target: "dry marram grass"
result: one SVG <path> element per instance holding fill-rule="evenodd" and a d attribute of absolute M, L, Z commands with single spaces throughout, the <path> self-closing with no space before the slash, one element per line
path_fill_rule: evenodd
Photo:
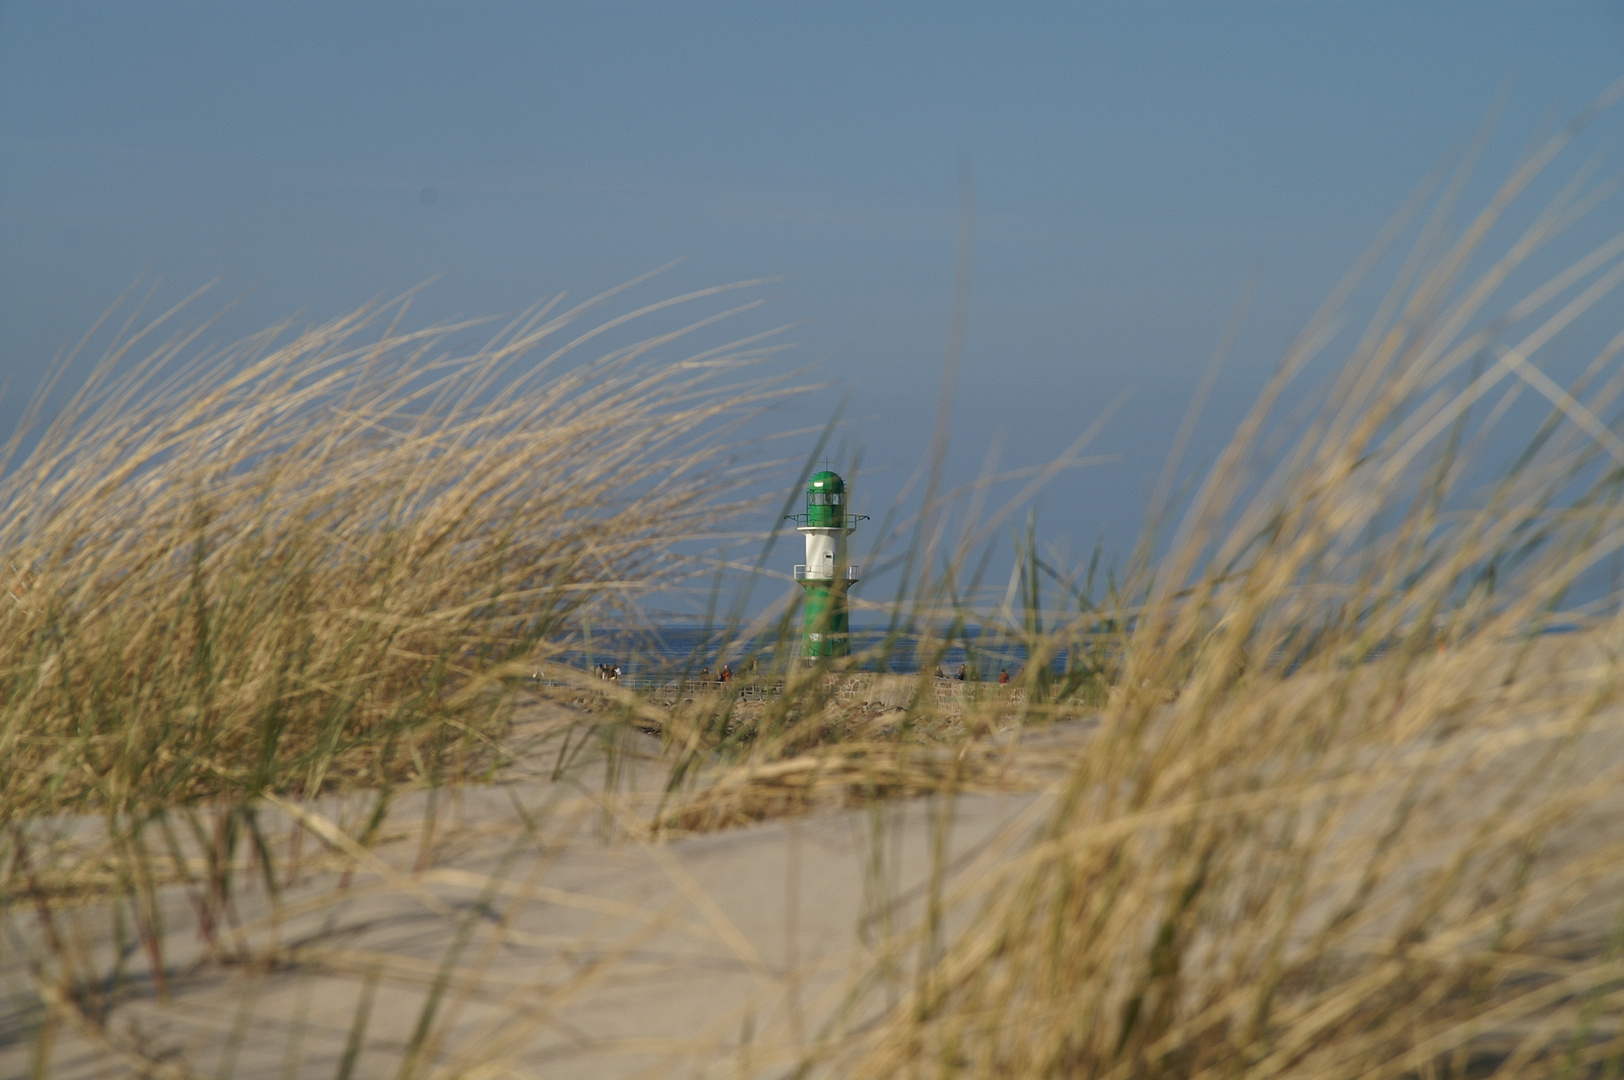
<path fill-rule="evenodd" d="M 929 556 L 897 616 L 927 672 L 969 620 L 997 626 L 1033 658 L 1014 687 L 942 691 L 933 679 L 790 667 L 741 684 L 660 698 L 570 677 L 533 701 L 505 678 L 589 604 L 634 606 L 625 583 L 715 513 L 717 438 L 685 446 L 773 388 L 709 395 L 702 380 L 754 346 L 650 370 L 632 348 L 585 369 L 513 376 L 506 365 L 571 322 L 547 311 L 517 323 L 469 359 L 440 359 L 430 338 L 394 330 L 363 343 L 360 319 L 247 346 L 223 365 L 109 367 L 7 478 L 1 543 L 23 572 L 5 627 L 6 872 L 7 976 L 25 987 L 36 1063 L 70 1032 L 123 1066 L 184 1074 L 199 1060 L 219 1075 L 779 1075 L 1151 1078 L 1617 1076 L 1624 1071 L 1624 854 L 1619 597 L 1594 583 L 1624 542 L 1624 445 L 1614 433 L 1622 333 L 1566 388 L 1538 370 L 1542 349 L 1624 282 L 1624 238 L 1613 238 L 1506 304 L 1502 286 L 1592 201 L 1578 185 L 1537 215 L 1498 259 L 1482 260 L 1486 238 L 1575 127 L 1538 149 L 1456 240 L 1443 241 L 1460 184 L 1448 185 L 1394 284 L 1305 420 L 1275 415 L 1328 341 L 1347 289 L 1308 327 L 1157 555 L 1149 539 L 1126 577 L 1102 599 L 1026 548 L 1000 614 L 966 604 L 976 528 L 949 550 L 929 506 L 914 534 Z M 117 1019 L 213 972 L 235 973 L 239 1012 L 191 1025 L 192 1059 Z M 1483 453 L 1536 395 L 1548 401 L 1511 466 L 1484 481 Z M 795 925 L 851 919 L 858 941 L 837 957 L 805 945 Z M 851 877 L 828 848 L 846 827 L 871 836 Z M 202 944 L 163 935 L 189 896 Z M 270 1063 L 245 1016 L 297 1049 Z M 72 805 L 104 810 L 107 827 L 45 814 Z M 1064 608 L 1039 601 L 1044 575 L 1061 579 Z M 312 1027 L 310 1000 L 340 1019 Z"/>

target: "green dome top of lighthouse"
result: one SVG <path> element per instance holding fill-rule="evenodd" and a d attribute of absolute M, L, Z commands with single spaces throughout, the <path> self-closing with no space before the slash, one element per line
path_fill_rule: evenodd
<path fill-rule="evenodd" d="M 803 528 L 839 529 L 850 533 L 858 521 L 867 520 L 866 515 L 848 514 L 846 485 L 843 479 L 834 471 L 824 470 L 812 475 L 807 483 L 804 513 L 786 516 Z"/>
<path fill-rule="evenodd" d="M 828 470 L 824 470 L 812 475 L 808 485 L 808 494 L 825 493 L 844 493 L 845 489 L 844 481 L 838 474 Z"/>
<path fill-rule="evenodd" d="M 806 496 L 806 513 L 800 520 L 803 526 L 840 529 L 846 527 L 846 493 L 844 480 L 837 474 L 827 469 L 814 474 L 808 482 Z"/>

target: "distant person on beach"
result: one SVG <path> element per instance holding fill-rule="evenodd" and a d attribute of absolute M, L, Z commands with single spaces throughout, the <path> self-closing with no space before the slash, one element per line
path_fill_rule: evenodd
<path fill-rule="evenodd" d="M 724 683 L 731 680 L 732 674 L 730 665 L 724 664 L 720 671 L 718 681 Z"/>
<path fill-rule="evenodd" d="M 999 684 L 1006 684 L 1010 681 L 1010 677 L 1008 673 L 1007 669 L 1001 669 L 998 680 Z"/>
<path fill-rule="evenodd" d="M 967 676 L 967 665 L 962 662 L 958 669 L 955 677 L 957 681 L 965 681 Z"/>
<path fill-rule="evenodd" d="M 622 668 L 617 664 L 613 666 L 610 677 L 612 681 L 618 682 L 622 673 Z"/>
<path fill-rule="evenodd" d="M 946 677 L 943 672 L 939 664 L 935 669 L 934 678 L 939 679 L 943 679 Z"/>
<path fill-rule="evenodd" d="M 710 670 L 707 664 L 702 667 L 700 674 L 701 679 L 709 680 Z"/>

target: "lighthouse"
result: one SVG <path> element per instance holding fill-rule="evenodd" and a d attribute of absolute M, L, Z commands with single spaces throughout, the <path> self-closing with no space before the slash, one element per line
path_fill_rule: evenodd
<path fill-rule="evenodd" d="M 837 473 L 825 470 L 812 475 L 808 483 L 804 514 L 789 515 L 805 538 L 805 563 L 794 567 L 794 577 L 805 589 L 802 659 L 849 656 L 851 651 L 847 592 L 859 577 L 859 568 L 847 560 L 846 541 L 858 521 L 867 517 L 849 514 L 845 482 Z"/>

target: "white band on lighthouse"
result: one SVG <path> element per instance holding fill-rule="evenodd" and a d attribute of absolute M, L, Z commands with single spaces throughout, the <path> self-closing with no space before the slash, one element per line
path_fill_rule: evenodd
<path fill-rule="evenodd" d="M 833 578 L 837 563 L 839 542 L 844 539 L 844 530 L 806 528 L 801 530 L 805 535 L 805 562 L 807 578 Z"/>

